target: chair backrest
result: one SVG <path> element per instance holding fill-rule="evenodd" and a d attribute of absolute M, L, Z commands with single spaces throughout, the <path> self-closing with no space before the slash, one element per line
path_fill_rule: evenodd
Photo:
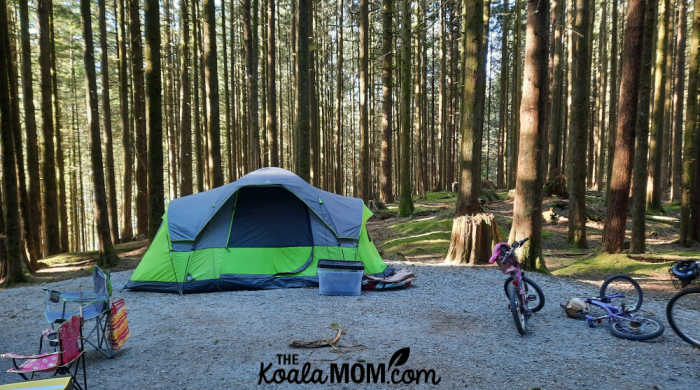
<path fill-rule="evenodd" d="M 81 334 L 81 327 L 82 317 L 79 315 L 75 315 L 60 325 L 58 332 L 61 351 L 61 364 L 66 364 L 76 359 L 82 351 Z"/>
<path fill-rule="evenodd" d="M 101 295 L 111 297 L 112 289 L 109 275 L 99 267 L 95 265 L 93 275 L 94 287 L 94 291 L 97 295 Z"/>

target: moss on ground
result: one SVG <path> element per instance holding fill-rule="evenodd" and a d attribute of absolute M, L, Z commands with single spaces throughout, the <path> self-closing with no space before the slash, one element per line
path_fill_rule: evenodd
<path fill-rule="evenodd" d="M 628 274 L 638 276 L 654 276 L 662 273 L 666 273 L 668 268 L 672 265 L 673 261 L 654 263 L 644 262 L 631 259 L 625 254 L 618 254 L 598 253 L 590 257 L 575 261 L 570 265 L 559 269 L 553 272 L 554 275 L 561 276 L 568 276 L 580 278 L 599 278 L 614 274 Z"/>

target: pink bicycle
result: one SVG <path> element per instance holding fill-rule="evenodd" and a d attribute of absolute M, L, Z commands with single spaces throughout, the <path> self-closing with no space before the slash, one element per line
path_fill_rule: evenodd
<path fill-rule="evenodd" d="M 523 245 L 529 239 L 526 238 L 511 245 L 505 242 L 499 243 L 494 247 L 492 257 L 488 260 L 492 265 L 495 261 L 499 266 L 502 272 L 509 275 L 504 284 L 504 289 L 509 303 L 508 307 L 512 314 L 517 329 L 521 336 L 527 332 L 527 321 L 530 316 L 544 307 L 545 301 L 544 295 L 540 287 L 532 280 L 526 277 L 521 270 L 520 263 L 515 254 L 515 250 Z"/>

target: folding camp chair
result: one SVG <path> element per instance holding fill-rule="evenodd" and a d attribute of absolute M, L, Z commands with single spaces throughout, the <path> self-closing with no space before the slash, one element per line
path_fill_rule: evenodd
<path fill-rule="evenodd" d="M 110 309 L 110 302 L 112 290 L 109 275 L 96 265 L 93 273 L 94 288 L 93 292 L 63 292 L 45 289 L 47 295 L 45 317 L 52 327 L 62 322 L 81 311 L 85 322 L 94 320 L 94 325 L 83 339 L 107 358 L 113 357 L 115 353 L 111 346 L 108 329 Z"/>
<path fill-rule="evenodd" d="M 58 338 L 58 351 L 34 355 L 22 355 L 11 353 L 0 354 L 0 358 L 7 358 L 12 359 L 13 367 L 6 372 L 19 374 L 25 380 L 33 379 L 35 374 L 41 372 L 52 372 L 56 375 L 70 375 L 74 390 L 87 390 L 86 367 L 84 353 L 84 347 L 82 335 L 82 317 L 79 315 L 75 315 L 60 325 L 57 332 Z M 83 387 L 79 384 L 77 377 L 79 368 L 82 362 Z M 18 360 L 24 360 L 21 364 Z"/>

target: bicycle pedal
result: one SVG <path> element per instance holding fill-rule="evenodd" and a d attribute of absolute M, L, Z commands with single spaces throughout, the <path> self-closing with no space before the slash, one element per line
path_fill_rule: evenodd
<path fill-rule="evenodd" d="M 533 294 L 531 294 L 527 296 L 527 301 L 535 301 L 537 300 L 537 296 Z"/>

